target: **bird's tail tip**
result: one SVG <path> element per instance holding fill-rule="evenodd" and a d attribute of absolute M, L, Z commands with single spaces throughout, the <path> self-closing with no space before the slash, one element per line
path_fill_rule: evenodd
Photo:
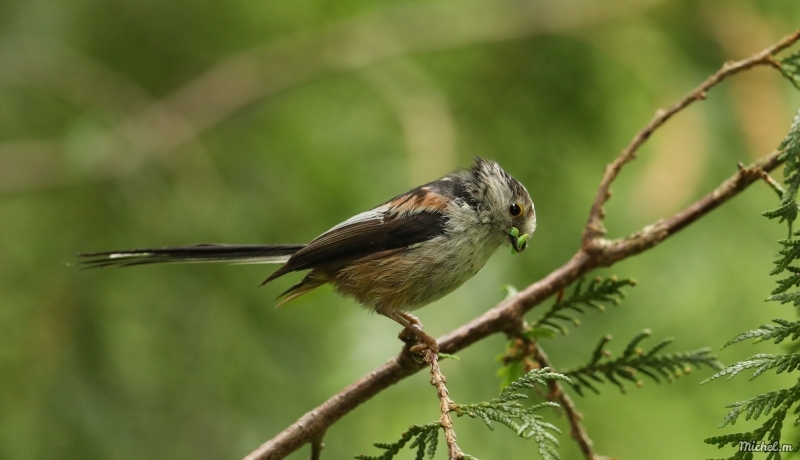
<path fill-rule="evenodd" d="M 82 253 L 77 255 L 80 261 L 72 264 L 84 268 L 124 267 L 147 264 L 160 263 L 192 263 L 225 262 L 235 264 L 284 264 L 296 252 L 305 245 L 236 245 L 214 244 L 199 244 L 201 245 L 144 249 Z"/>

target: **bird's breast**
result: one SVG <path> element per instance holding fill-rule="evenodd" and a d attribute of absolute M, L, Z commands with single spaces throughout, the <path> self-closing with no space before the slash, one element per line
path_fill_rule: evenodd
<path fill-rule="evenodd" d="M 440 298 L 456 289 L 480 270 L 503 240 L 493 240 L 481 235 L 442 235 L 382 258 L 353 263 L 342 268 L 335 274 L 333 283 L 337 291 L 346 296 L 353 297 L 363 305 L 371 309 L 383 311 L 410 311 L 421 307 Z"/>

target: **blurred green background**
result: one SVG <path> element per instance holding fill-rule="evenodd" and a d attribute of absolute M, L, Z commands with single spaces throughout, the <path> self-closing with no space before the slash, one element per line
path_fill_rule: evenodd
<path fill-rule="evenodd" d="M 481 156 L 495 159 L 527 186 L 537 206 L 539 227 L 523 257 L 500 251 L 477 276 L 452 295 L 418 312 L 428 331 L 439 336 L 483 312 L 503 298 L 502 284 L 524 287 L 564 263 L 574 252 L 603 168 L 657 109 L 671 103 L 729 60 L 743 58 L 773 43 L 800 24 L 800 3 L 738 0 L 362 1 L 3 0 L 0 13 L 0 457 L 11 459 L 240 458 L 340 389 L 396 354 L 398 326 L 328 292 L 274 310 L 274 298 L 301 275 L 292 275 L 258 289 L 270 266 L 159 266 L 87 271 L 67 266 L 78 252 L 210 242 L 247 243 L 305 242 L 344 219 L 420 183 L 434 179 Z M 785 228 L 759 216 L 776 202 L 768 188 L 760 184 L 655 249 L 603 272 L 638 279 L 626 302 L 602 315 L 590 314 L 567 336 L 543 343 L 554 363 L 562 368 L 584 363 L 600 336 L 611 333 L 617 351 L 640 329 L 652 328 L 653 340 L 676 336 L 672 351 L 719 346 L 736 334 L 777 317 L 793 317 L 792 308 L 764 302 L 774 282 L 767 274 Z M 774 149 L 787 131 L 800 97 L 773 69 L 757 69 L 723 84 L 656 134 L 616 183 L 607 221 L 611 237 L 619 237 L 685 207 L 735 171 L 736 161 L 747 162 Z M 622 395 L 609 385 L 601 396 L 575 397 L 599 453 L 622 458 L 704 458 L 723 454 L 701 439 L 732 430 L 717 430 L 727 404 L 791 382 L 787 375 L 697 385 L 711 373 L 702 370 L 668 385 L 651 383 Z M 374 398 L 328 430 L 324 459 L 342 459 L 376 451 L 371 443 L 393 441 L 408 425 L 436 420 L 438 406 L 427 376 L 421 372 Z M 497 335 L 460 353 L 461 360 L 442 363 L 453 398 L 463 403 L 491 399 L 498 391 L 495 356 L 503 351 L 504 339 Z M 507 430 L 488 431 L 479 420 L 456 420 L 461 448 L 482 459 L 537 458 L 534 442 L 518 440 Z M 776 347 L 745 344 L 718 352 L 726 364 Z M 581 457 L 566 433 L 560 450 L 567 460 Z M 546 417 L 564 428 L 564 420 L 549 412 Z M 307 458 L 307 447 L 289 458 Z"/>

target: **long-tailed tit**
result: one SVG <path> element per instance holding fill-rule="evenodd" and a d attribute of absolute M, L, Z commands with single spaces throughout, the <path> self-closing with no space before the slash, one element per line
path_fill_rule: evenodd
<path fill-rule="evenodd" d="M 84 263 L 92 267 L 129 266 L 154 263 L 195 262 L 271 263 L 284 264 L 261 284 L 266 283 L 290 272 L 310 270 L 301 281 L 288 289 L 279 297 L 281 305 L 329 282 L 342 295 L 353 298 L 364 306 L 394 320 L 421 339 L 422 343 L 417 349 L 429 348 L 434 352 L 439 351 L 435 339 L 422 331 L 419 321 L 409 313 L 450 293 L 479 271 L 499 246 L 509 242 L 516 252 L 522 252 L 536 226 L 534 205 L 525 187 L 502 169 L 496 162 L 477 158 L 470 169 L 455 172 L 433 182 L 417 187 L 378 206 L 342 222 L 305 245 L 240 245 L 206 244 L 178 247 L 101 252 L 79 255 L 87 259 Z"/>

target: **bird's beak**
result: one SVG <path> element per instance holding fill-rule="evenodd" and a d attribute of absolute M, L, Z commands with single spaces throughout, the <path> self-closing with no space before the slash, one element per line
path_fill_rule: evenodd
<path fill-rule="evenodd" d="M 528 234 L 524 234 L 520 235 L 518 230 L 516 227 L 512 227 L 508 232 L 508 236 L 513 249 L 517 253 L 521 253 L 526 249 L 527 245 Z"/>

